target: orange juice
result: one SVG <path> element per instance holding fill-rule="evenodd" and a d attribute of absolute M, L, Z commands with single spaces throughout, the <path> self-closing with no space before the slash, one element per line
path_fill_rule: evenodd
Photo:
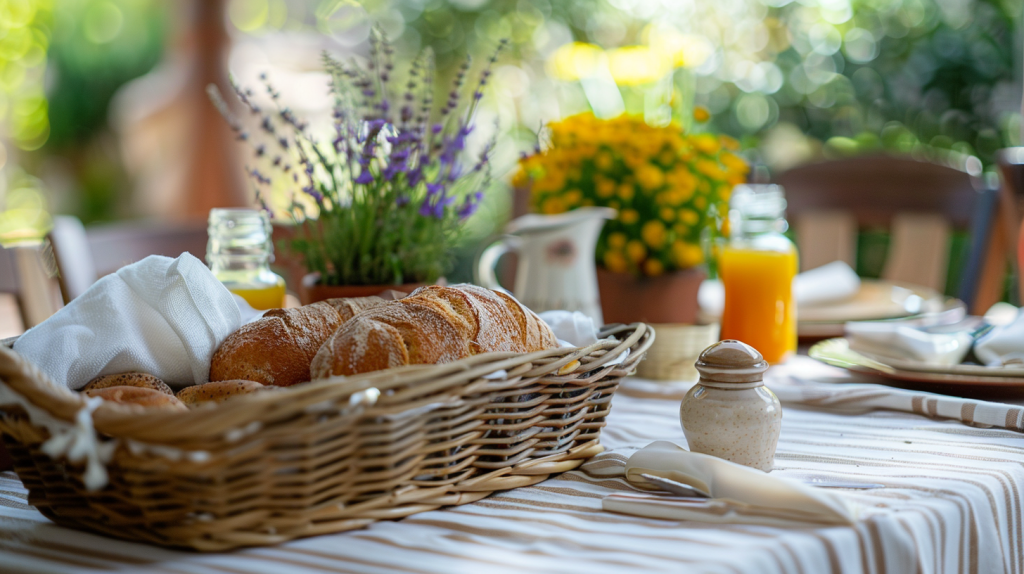
<path fill-rule="evenodd" d="M 277 276 L 277 283 L 266 285 L 226 285 L 231 292 L 240 296 L 253 308 L 259 310 L 263 310 L 277 308 L 283 308 L 285 300 L 285 283 L 282 277 Z"/>
<path fill-rule="evenodd" d="M 792 243 L 783 236 L 771 234 L 748 241 L 735 242 L 719 246 L 718 267 L 725 290 L 725 305 L 722 319 L 721 338 L 739 340 L 756 348 L 769 363 L 777 363 L 785 360 L 797 350 L 796 307 L 792 289 L 792 284 L 798 268 L 797 252 Z"/>

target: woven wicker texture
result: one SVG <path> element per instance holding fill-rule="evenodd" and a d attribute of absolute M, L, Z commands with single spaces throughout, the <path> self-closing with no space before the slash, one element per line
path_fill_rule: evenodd
<path fill-rule="evenodd" d="M 599 435 L 621 377 L 632 374 L 655 337 L 652 329 L 643 324 L 606 326 L 598 343 L 581 349 L 555 349 L 528 354 L 491 353 L 444 365 L 412 366 L 240 396 L 185 412 L 165 412 L 115 404 L 105 405 L 93 413 L 94 426 L 102 438 L 118 442 L 108 468 L 109 484 L 96 492 L 84 488 L 82 466 L 51 458 L 40 449 L 49 431 L 32 423 L 21 406 L 0 408 L 0 432 L 14 459 L 16 472 L 30 492 L 30 503 L 55 522 L 131 540 L 210 551 L 279 543 L 290 539 L 360 528 L 373 522 L 478 500 L 493 492 L 541 482 L 553 474 L 571 470 L 601 450 Z M 12 351 L 0 347 L 0 383 L 60 420 L 72 421 L 85 404 L 81 396 L 55 384 Z M 623 363 L 607 365 L 627 349 L 631 351 Z"/>
<path fill-rule="evenodd" d="M 638 367 L 638 376 L 649 379 L 676 381 L 695 381 L 700 377 L 694 365 L 702 350 L 719 341 L 719 325 L 715 323 L 706 325 L 676 324 L 657 324 L 649 326 L 657 331 L 658 337 L 648 351 L 646 358 Z"/>

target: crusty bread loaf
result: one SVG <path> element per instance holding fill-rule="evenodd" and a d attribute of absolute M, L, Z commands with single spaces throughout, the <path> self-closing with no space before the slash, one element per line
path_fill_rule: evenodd
<path fill-rule="evenodd" d="M 343 322 L 362 310 L 384 303 L 383 299 L 376 297 L 333 299 L 293 309 L 271 309 L 258 320 L 245 325 L 225 339 L 211 360 L 210 381 L 243 380 L 253 381 L 266 385 L 289 386 L 310 380 L 309 365 L 322 344 Z"/>
<path fill-rule="evenodd" d="M 155 376 L 147 373 L 132 372 L 117 374 L 98 376 L 92 380 L 83 387 L 82 391 L 97 390 L 117 386 L 125 386 L 151 389 L 169 395 L 174 395 L 173 391 L 162 380 Z"/>
<path fill-rule="evenodd" d="M 103 388 L 84 390 L 83 394 L 92 397 L 100 397 L 107 401 L 122 404 L 127 404 L 150 407 L 170 408 L 180 410 L 187 410 L 186 406 L 172 394 L 167 394 L 149 388 L 130 386 L 112 386 Z"/>
<path fill-rule="evenodd" d="M 530 352 L 557 347 L 557 341 L 549 327 L 532 312 L 510 296 L 472 285 L 459 285 L 450 287 L 431 286 L 418 289 L 408 297 L 381 305 L 355 315 L 326 340 L 317 353 L 310 368 L 313 378 L 355 374 L 410 364 L 431 364 L 455 361 L 474 354 L 497 351 Z"/>
<path fill-rule="evenodd" d="M 333 307 L 339 314 L 343 323 L 357 314 L 362 311 L 367 310 L 388 302 L 386 299 L 376 296 L 349 298 L 334 298 L 323 301 Z"/>
<path fill-rule="evenodd" d="M 218 402 L 233 396 L 255 392 L 267 388 L 258 382 L 245 380 L 229 380 L 227 381 L 217 381 L 183 388 L 176 395 L 181 402 L 188 406 L 194 406 L 201 403 L 213 401 Z"/>

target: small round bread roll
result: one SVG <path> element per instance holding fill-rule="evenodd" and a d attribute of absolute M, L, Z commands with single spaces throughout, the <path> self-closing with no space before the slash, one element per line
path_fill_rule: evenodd
<path fill-rule="evenodd" d="M 125 373 L 99 376 L 90 381 L 81 391 L 95 390 L 118 386 L 125 386 L 151 389 L 169 395 L 174 395 L 173 390 L 160 379 L 153 375 L 139 372 L 130 372 Z"/>
<path fill-rule="evenodd" d="M 201 403 L 213 401 L 218 402 L 234 396 L 255 392 L 267 387 L 258 382 L 245 380 L 230 380 L 226 381 L 217 381 L 183 388 L 177 393 L 177 397 L 180 401 L 189 406 L 195 406 Z"/>
<path fill-rule="evenodd" d="M 173 395 L 169 395 L 149 388 L 128 386 L 113 386 L 104 388 L 87 390 L 82 392 L 89 397 L 100 397 L 107 401 L 122 404 L 136 405 L 148 407 L 172 408 L 178 410 L 187 410 L 186 406 Z"/>

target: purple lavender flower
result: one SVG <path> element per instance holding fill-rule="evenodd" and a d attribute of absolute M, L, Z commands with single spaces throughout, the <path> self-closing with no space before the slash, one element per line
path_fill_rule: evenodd
<path fill-rule="evenodd" d="M 373 176 L 368 167 L 363 167 L 361 171 L 359 176 L 352 181 L 357 184 L 371 184 L 374 180 Z"/>
<path fill-rule="evenodd" d="M 210 95 L 238 138 L 252 147 L 255 158 L 268 158 L 257 167 L 245 168 L 255 189 L 258 206 L 269 207 L 264 195 L 272 180 L 266 169 L 292 189 L 289 215 L 300 223 L 319 216 L 321 222 L 309 227 L 299 249 L 330 282 L 352 283 L 427 280 L 437 276 L 436 248 L 446 248 L 460 221 L 477 212 L 490 177 L 489 162 L 495 141 L 490 140 L 476 158 L 467 158 L 468 139 L 474 128 L 474 114 L 489 82 L 498 51 L 492 55 L 467 99 L 461 96 L 471 67 L 468 59 L 459 66 L 447 95 L 434 106 L 434 55 L 427 49 L 412 63 L 407 80 L 396 84 L 393 47 L 377 29 L 371 35 L 368 62 L 362 67 L 355 61 L 343 63 L 324 53 L 324 67 L 330 75 L 329 90 L 333 98 L 331 134 L 319 143 L 307 130 L 309 125 L 281 102 L 281 96 L 264 73 L 259 80 L 269 102 L 265 111 L 257 103 L 253 90 L 232 85 L 233 91 L 248 111 L 251 127 L 235 120 L 217 93 Z M 335 243 L 324 234 L 341 232 L 358 238 L 343 256 L 326 247 Z M 413 223 L 417 237 L 431 238 L 410 243 L 410 235 L 399 230 L 408 220 L 391 216 L 399 209 L 419 212 Z M 320 211 L 308 213 L 296 194 L 303 194 L 316 200 Z M 375 215 L 368 219 L 343 216 L 356 208 Z M 374 246 L 361 245 L 362 238 L 373 236 Z M 352 193 L 353 186 L 373 186 Z M 353 259 L 352 251 L 363 254 Z"/>
<path fill-rule="evenodd" d="M 303 192 L 312 197 L 318 204 L 322 204 L 323 200 L 323 195 L 311 184 L 301 189 Z"/>
<path fill-rule="evenodd" d="M 477 211 L 483 197 L 483 191 L 477 191 L 468 195 L 467 195 L 462 205 L 458 211 L 458 216 L 462 219 L 467 218 Z"/>
<path fill-rule="evenodd" d="M 421 168 L 417 167 L 409 171 L 407 177 L 407 181 L 410 188 L 416 188 L 423 179 L 423 173 Z"/>

